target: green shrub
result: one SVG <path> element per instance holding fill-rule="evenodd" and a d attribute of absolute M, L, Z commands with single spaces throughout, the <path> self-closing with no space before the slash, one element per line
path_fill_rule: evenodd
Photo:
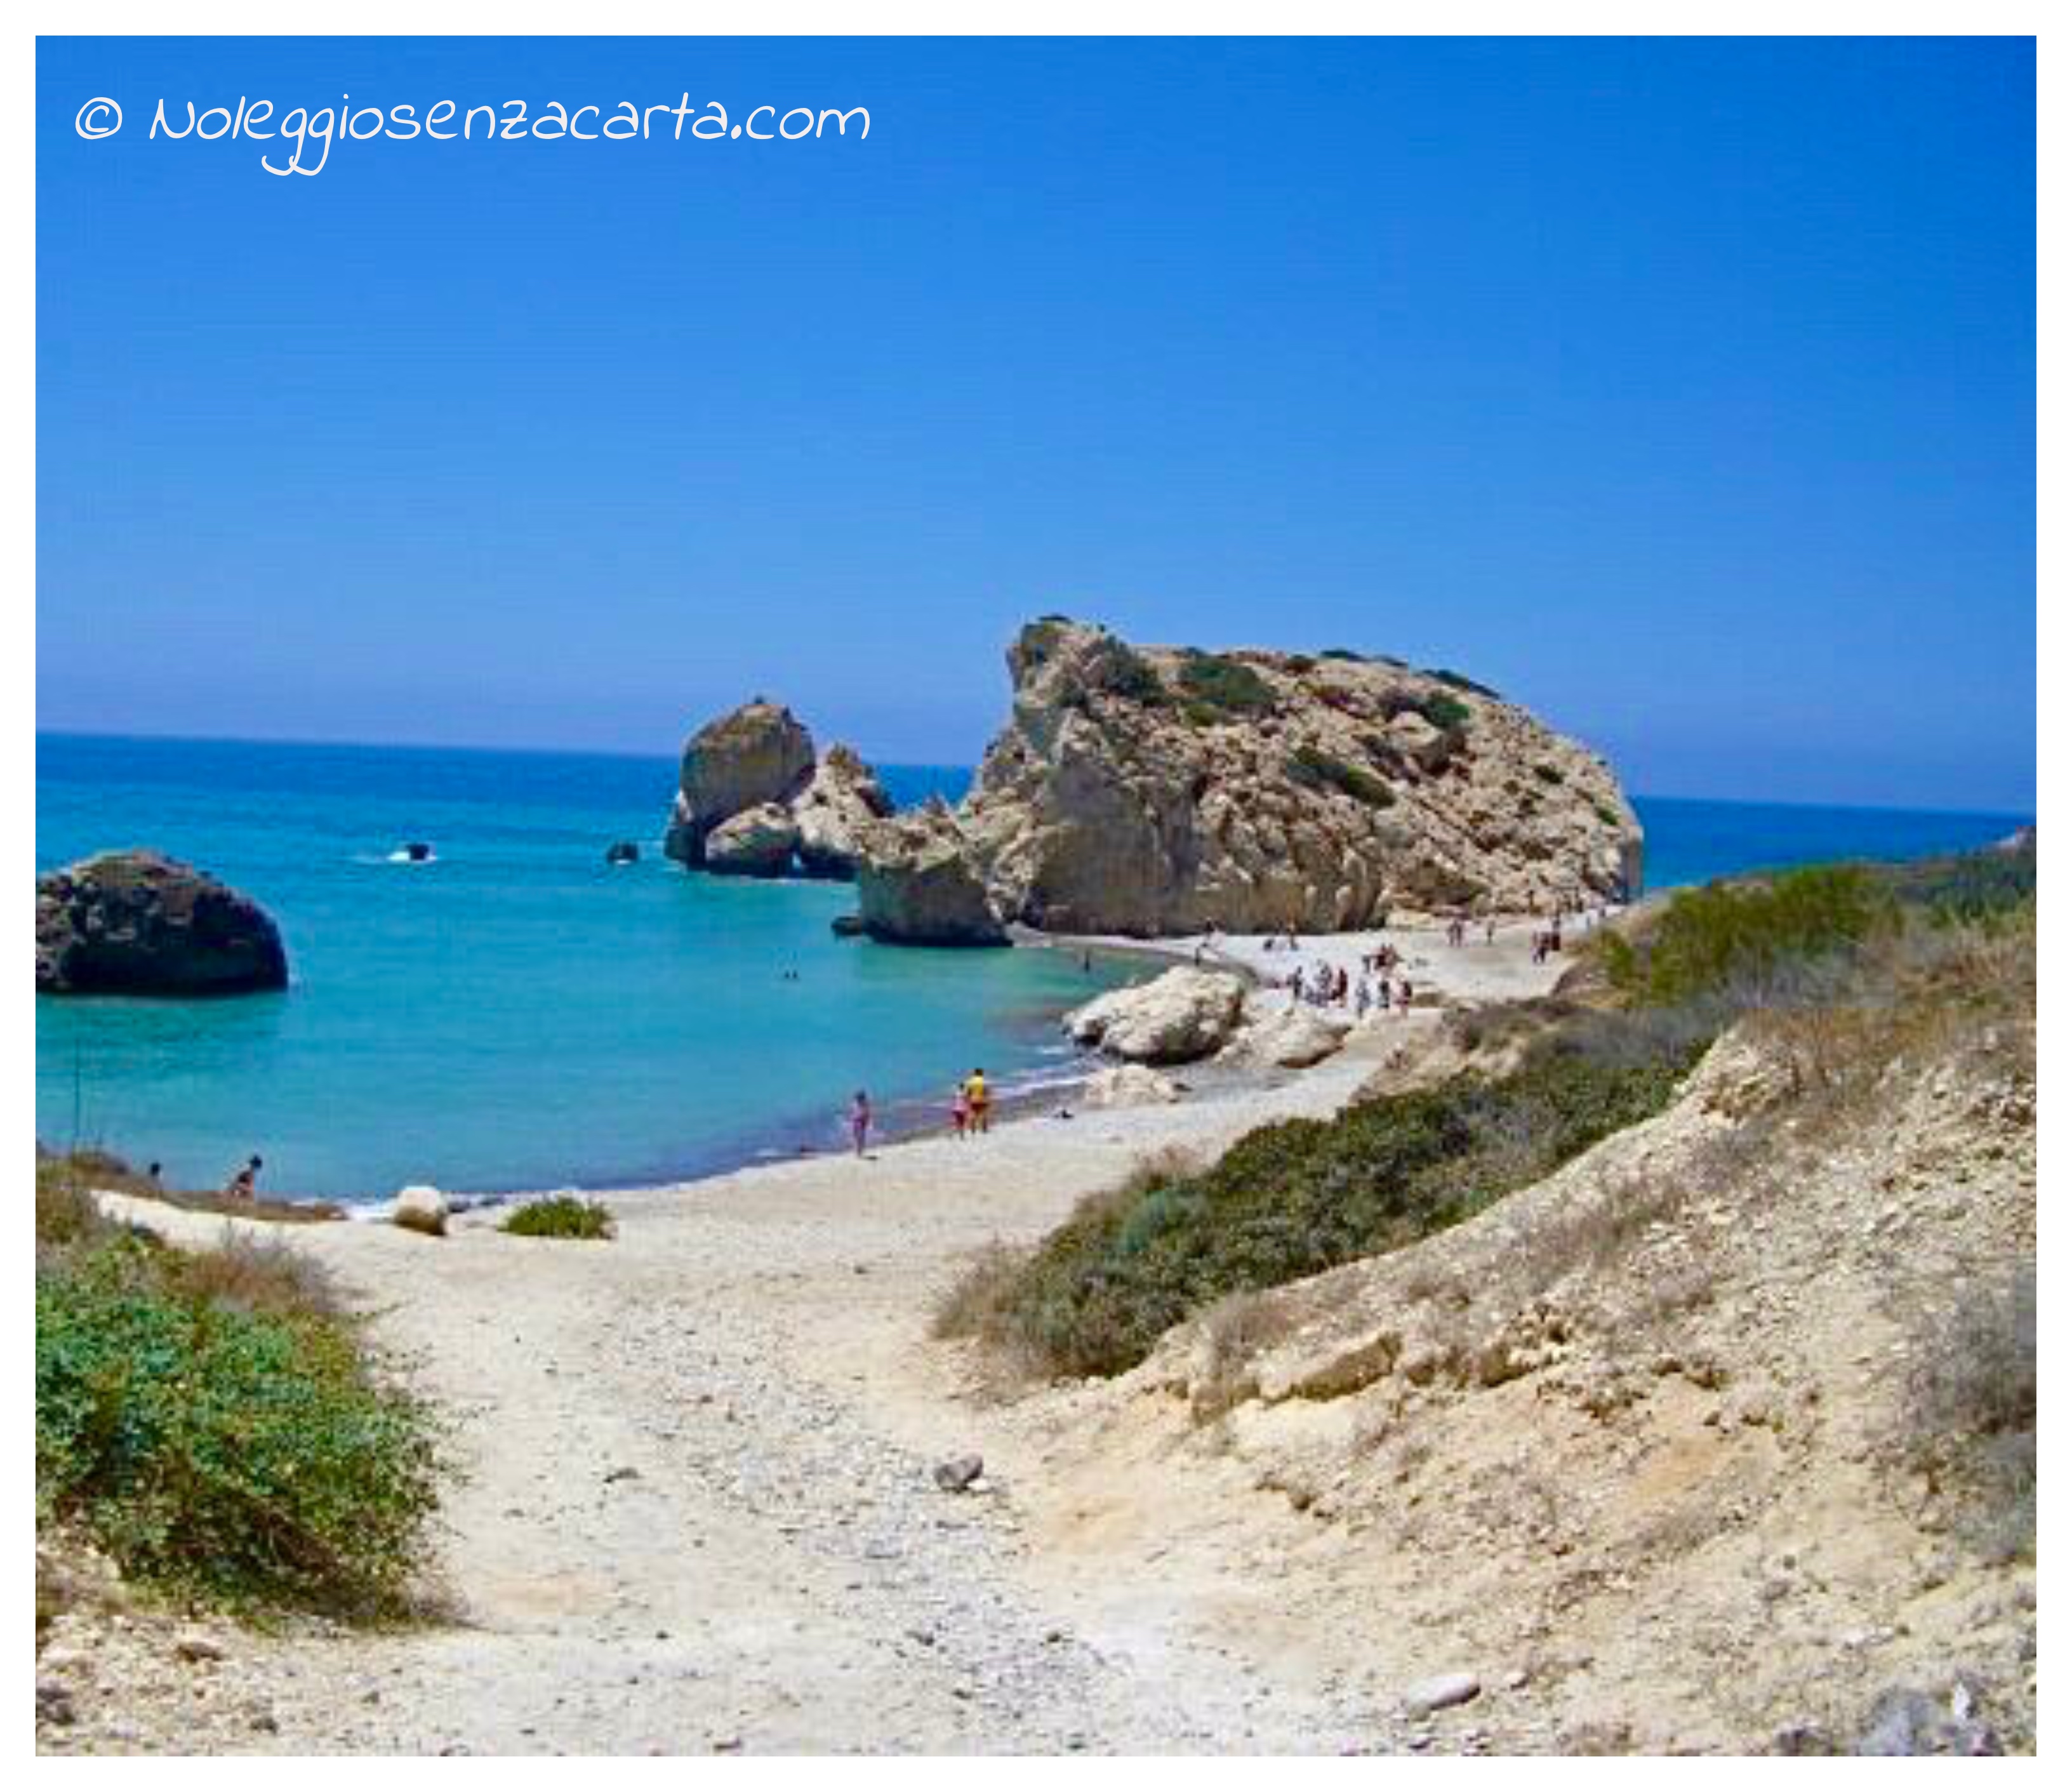
<path fill-rule="evenodd" d="M 1534 775 L 1540 782 L 1550 787 L 1560 785 L 1564 782 L 1564 775 L 1560 767 L 1550 762 L 1543 762 L 1536 763 L 1533 768 Z"/>
<path fill-rule="evenodd" d="M 1116 640 L 1101 675 L 1101 688 L 1112 694 L 1141 704 L 1157 705 L 1166 702 L 1169 693 L 1152 663 L 1126 644 Z"/>
<path fill-rule="evenodd" d="M 1214 721 L 1270 712 L 1276 703 L 1272 686 L 1253 668 L 1231 657 L 1190 651 L 1183 657 L 1178 676 L 1186 712 L 1190 720 Z"/>
<path fill-rule="evenodd" d="M 36 1466 L 39 1518 L 80 1523 L 130 1577 L 236 1609 L 290 1607 L 356 1618 L 389 1616 L 406 1608 L 442 1472 L 432 1419 L 418 1400 L 376 1375 L 356 1334 L 293 1272 L 259 1254 L 226 1264 L 125 1235 L 43 1252 L 37 1272 Z"/>
<path fill-rule="evenodd" d="M 1363 661 L 1365 656 L 1355 651 L 1341 647 L 1331 647 L 1322 650 L 1319 656 L 1325 660 L 1357 663 Z"/>
<path fill-rule="evenodd" d="M 1305 675 L 1314 670 L 1318 663 L 1315 656 L 1297 654 L 1289 656 L 1285 662 L 1286 668 L 1291 672 L 1298 676 Z"/>
<path fill-rule="evenodd" d="M 985 1288 L 957 1290 L 942 1310 L 944 1324 L 1013 1349 L 1048 1375 L 1112 1375 L 1140 1362 L 1170 1326 L 1233 1293 L 1272 1287 L 1357 1258 L 1402 1247 L 1462 1220 L 1615 1132 L 1660 1110 L 1703 1042 L 1651 1035 L 1626 1027 L 1624 1057 L 1589 1041 L 1544 1046 L 1511 1075 L 1494 1080 L 1462 1075 L 1433 1088 L 1367 1099 L 1330 1121 L 1286 1120 L 1253 1131 L 1207 1170 L 1156 1167 L 1119 1189 L 1089 1199 L 1009 1275 L 996 1259 L 985 1265 Z"/>
<path fill-rule="evenodd" d="M 1456 688 L 1500 701 L 1499 694 L 1491 688 L 1457 672 L 1444 668 L 1435 668 L 1428 672 L 1427 676 Z"/>
<path fill-rule="evenodd" d="M 1810 962 L 1844 956 L 1893 923 L 1893 901 L 1865 867 L 1835 864 L 1799 868 L 1766 881 L 1715 883 L 1677 893 L 1651 930 L 1637 944 L 1615 934 L 1602 936 L 1605 968 L 1614 988 L 1635 1002 L 1666 1005 L 1713 993 L 1743 992 L 1753 999 L 1777 981 L 1800 973 Z"/>
<path fill-rule="evenodd" d="M 1387 783 L 1371 773 L 1342 762 L 1306 743 L 1295 750 L 1288 762 L 1288 774 L 1294 780 L 1314 787 L 1334 789 L 1369 806 L 1384 808 L 1392 807 L 1396 799 Z"/>
<path fill-rule="evenodd" d="M 1622 820 L 1618 812 L 1610 805 L 1601 801 L 1592 803 L 1593 812 L 1598 820 L 1608 827 L 1618 828 L 1622 825 Z"/>
<path fill-rule="evenodd" d="M 502 1231 L 520 1236 L 583 1239 L 609 1239 L 615 1235 L 615 1222 L 608 1208 L 601 1202 L 586 1202 L 568 1195 L 529 1201 L 515 1209 L 503 1223 Z"/>
<path fill-rule="evenodd" d="M 2012 913 L 2033 902 L 2037 887 L 2037 856 L 2033 841 L 2019 849 L 1989 848 L 1886 868 L 1881 873 L 1887 887 L 1901 903 L 1925 910 L 1940 923 L 1986 921 Z"/>
<path fill-rule="evenodd" d="M 1458 735 L 1465 732 L 1474 715 L 1470 707 L 1457 698 L 1444 693 L 1433 693 L 1424 698 L 1416 706 L 1418 712 L 1435 728 L 1445 734 Z"/>

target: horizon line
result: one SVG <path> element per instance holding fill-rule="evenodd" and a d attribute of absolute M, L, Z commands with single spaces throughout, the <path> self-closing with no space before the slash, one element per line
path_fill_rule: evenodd
<path fill-rule="evenodd" d="M 35 738 L 171 742 L 200 746 L 306 748 L 318 750 L 355 750 L 532 757 L 577 757 L 654 762 L 680 758 L 681 754 L 597 747 L 438 743 L 352 739 L 121 732 L 38 726 Z M 1628 791 L 1629 800 L 1714 804 L 1749 808 L 1873 812 L 2011 820 L 2033 826 L 2037 819 L 2033 808 L 1953 808 L 1943 805 L 1689 795 L 1673 792 Z M 865 758 L 865 763 L 877 768 L 976 771 L 976 761 Z"/>

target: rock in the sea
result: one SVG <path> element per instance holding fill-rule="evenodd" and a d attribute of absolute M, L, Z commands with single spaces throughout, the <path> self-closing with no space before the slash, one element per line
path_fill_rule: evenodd
<path fill-rule="evenodd" d="M 692 866 L 704 864 L 707 838 L 724 821 L 763 804 L 787 804 L 803 789 L 814 767 L 814 752 L 809 734 L 787 708 L 758 698 L 700 728 L 688 741 L 680 761 L 680 788 L 664 846 L 668 855 Z"/>
<path fill-rule="evenodd" d="M 752 808 L 722 822 L 705 836 L 703 852 L 705 868 L 717 874 L 771 878 L 785 876 L 791 869 L 794 853 L 800 841 L 800 830 L 787 807 L 768 802 Z"/>
<path fill-rule="evenodd" d="M 406 1186 L 397 1194 L 392 1212 L 392 1221 L 397 1227 L 434 1236 L 444 1236 L 451 1209 L 446 1196 L 436 1187 L 423 1185 Z"/>
<path fill-rule="evenodd" d="M 1178 1083 L 1146 1066 L 1126 1062 L 1100 1070 L 1088 1079 L 1082 1099 L 1089 1108 L 1106 1108 L 1178 1103 L 1182 1092 Z"/>
<path fill-rule="evenodd" d="M 1025 627 L 1008 654 L 1014 705 L 957 817 L 1001 916 L 1048 931 L 1165 935 L 1203 930 L 1330 931 L 1372 925 L 1383 913 L 1476 904 L 1519 913 L 1638 892 L 1642 833 L 1615 779 L 1601 758 L 1470 681 L 1376 659 L 1132 647 L 1100 628 L 1052 617 Z"/>
<path fill-rule="evenodd" d="M 839 742 L 830 746 L 820 760 L 808 785 L 791 806 L 797 828 L 796 853 L 801 870 L 807 877 L 853 882 L 857 873 L 860 838 L 872 821 L 891 816 L 894 806 L 873 771 L 850 747 Z"/>
<path fill-rule="evenodd" d="M 101 854 L 37 879 L 37 989 L 45 993 L 177 997 L 231 994 L 285 988 L 288 980 L 287 958 L 278 927 L 255 902 L 201 872 L 154 851 L 136 850 Z"/>
<path fill-rule="evenodd" d="M 861 914 L 846 914 L 835 917 L 830 923 L 830 931 L 837 938 L 851 938 L 864 936 L 866 930 Z"/>
<path fill-rule="evenodd" d="M 893 805 L 875 775 L 851 747 L 837 742 L 816 760 L 811 734 L 787 709 L 759 698 L 699 729 L 685 746 L 677 795 L 664 842 L 666 853 L 687 865 L 726 874 L 776 878 L 796 873 L 811 878 L 851 881 L 857 874 L 860 834 L 874 823 L 893 814 Z"/>
<path fill-rule="evenodd" d="M 1336 1053 L 1342 1046 L 1350 1029 L 1348 1022 L 1303 1006 L 1268 1015 L 1246 1028 L 1234 1042 L 1233 1052 L 1257 1063 L 1289 1068 L 1309 1067 Z"/>
<path fill-rule="evenodd" d="M 1166 972 L 1148 984 L 1109 992 L 1067 1014 L 1063 1025 L 1079 1044 L 1096 1047 L 1105 1054 L 1143 1063 L 1170 1064 L 1190 1062 L 1212 1054 L 1229 1042 L 1242 1017 L 1245 985 L 1234 975 L 1183 966 Z"/>
<path fill-rule="evenodd" d="M 615 865 L 637 862 L 640 857 L 639 848 L 635 841 L 621 841 L 614 843 L 607 848 L 605 856 L 606 864 Z"/>
<path fill-rule="evenodd" d="M 993 946 L 1007 943 L 1007 934 L 990 906 L 981 874 L 952 816 L 938 799 L 916 812 L 874 823 L 865 832 L 858 873 L 859 906 L 864 929 L 872 938 L 890 943 L 937 946 Z"/>

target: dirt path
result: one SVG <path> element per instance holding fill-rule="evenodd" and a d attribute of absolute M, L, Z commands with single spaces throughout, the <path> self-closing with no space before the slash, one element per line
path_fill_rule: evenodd
<path fill-rule="evenodd" d="M 1259 1671 L 1207 1614 L 1158 1597 L 1157 1564 L 1145 1564 L 1147 1597 L 1128 1605 L 1076 1600 L 1033 1558 L 1013 1482 L 993 1476 L 964 1495 L 935 1486 L 935 1461 L 988 1445 L 985 1415 L 945 1397 L 931 1401 L 902 1359 L 927 1356 L 926 1315 L 963 1256 L 997 1237 L 1036 1236 L 1140 1153 L 1172 1142 L 1210 1149 L 1272 1113 L 1329 1111 L 1375 1069 L 1361 1053 L 1297 1080 L 1180 1108 L 1023 1121 L 972 1144 L 928 1141 L 879 1153 L 869 1162 L 820 1160 L 615 1199 L 621 1236 L 606 1245 L 509 1239 L 471 1215 L 443 1242 L 370 1223 L 303 1229 L 295 1237 L 377 1314 L 376 1334 L 452 1420 L 466 1478 L 448 1502 L 444 1558 L 462 1621 L 410 1637 L 307 1639 L 239 1650 L 240 1683 L 277 1725 L 250 1744 L 272 1751 L 520 1752 L 1323 1749 L 1385 1745 L 1376 1713 Z M 223 1222 L 140 1205 L 139 1219 L 200 1239 Z"/>
<path fill-rule="evenodd" d="M 1263 1609 L 1149 1552 L 1087 1575 L 1042 1512 L 1043 1463 L 1009 1413 L 964 1398 L 926 1330 L 933 1301 L 969 1254 L 996 1238 L 1034 1239 L 1143 1155 L 1172 1145 L 1211 1152 L 1265 1119 L 1333 1112 L 1435 1016 L 1375 1026 L 1322 1068 L 1166 1107 L 1022 1120 L 976 1141 L 920 1141 L 855 1160 L 811 1159 L 673 1189 L 613 1196 L 620 1236 L 608 1244 L 512 1239 L 471 1213 L 442 1242 L 372 1223 L 298 1229 L 294 1237 L 376 1315 L 376 1335 L 452 1421 L 464 1479 L 448 1499 L 442 1556 L 459 1621 L 411 1635 L 237 1641 L 233 1680 L 259 1725 L 218 1745 L 282 1751 L 520 1752 L 1345 1750 L 1398 1744 L 1371 1687 L 1356 1693 L 1292 1650 L 1260 1648 Z M 951 1494 L 935 1485 L 935 1463 L 974 1450 L 993 1465 L 976 1491 Z M 136 1217 L 177 1235 L 211 1239 L 223 1221 L 140 1205 Z M 117 1744 L 162 1746 L 148 1728 Z"/>

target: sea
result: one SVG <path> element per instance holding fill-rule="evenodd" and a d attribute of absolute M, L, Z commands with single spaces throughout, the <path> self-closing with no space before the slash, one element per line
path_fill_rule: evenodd
<path fill-rule="evenodd" d="M 943 1116 L 954 1082 L 978 1065 L 1007 1091 L 1039 1094 L 1081 1069 L 1055 1025 L 1062 1010 L 1135 973 L 1131 959 L 1061 950 L 923 951 L 836 938 L 829 924 L 855 902 L 845 885 L 720 879 L 689 873 L 661 855 L 660 838 L 677 775 L 674 758 L 39 734 L 37 855 L 39 873 L 104 849 L 147 844 L 202 867 L 259 900 L 282 926 L 293 974 L 286 993 L 196 1001 L 37 997 L 37 1131 L 48 1146 L 111 1149 L 183 1186 L 216 1186 L 251 1153 L 266 1160 L 261 1188 L 276 1195 L 372 1202 L 413 1182 L 473 1192 L 657 1183 L 840 1145 L 849 1097 L 864 1087 L 894 1130 Z M 2028 816 L 1639 798 L 1651 889 L 1830 857 L 1906 858 L 1976 845 L 2006 836 Z M 895 803 L 962 795 L 968 767 L 880 767 Z M 607 865 L 608 845 L 637 841 L 637 864 Z M 428 863 L 398 857 L 411 841 L 433 846 Z"/>

